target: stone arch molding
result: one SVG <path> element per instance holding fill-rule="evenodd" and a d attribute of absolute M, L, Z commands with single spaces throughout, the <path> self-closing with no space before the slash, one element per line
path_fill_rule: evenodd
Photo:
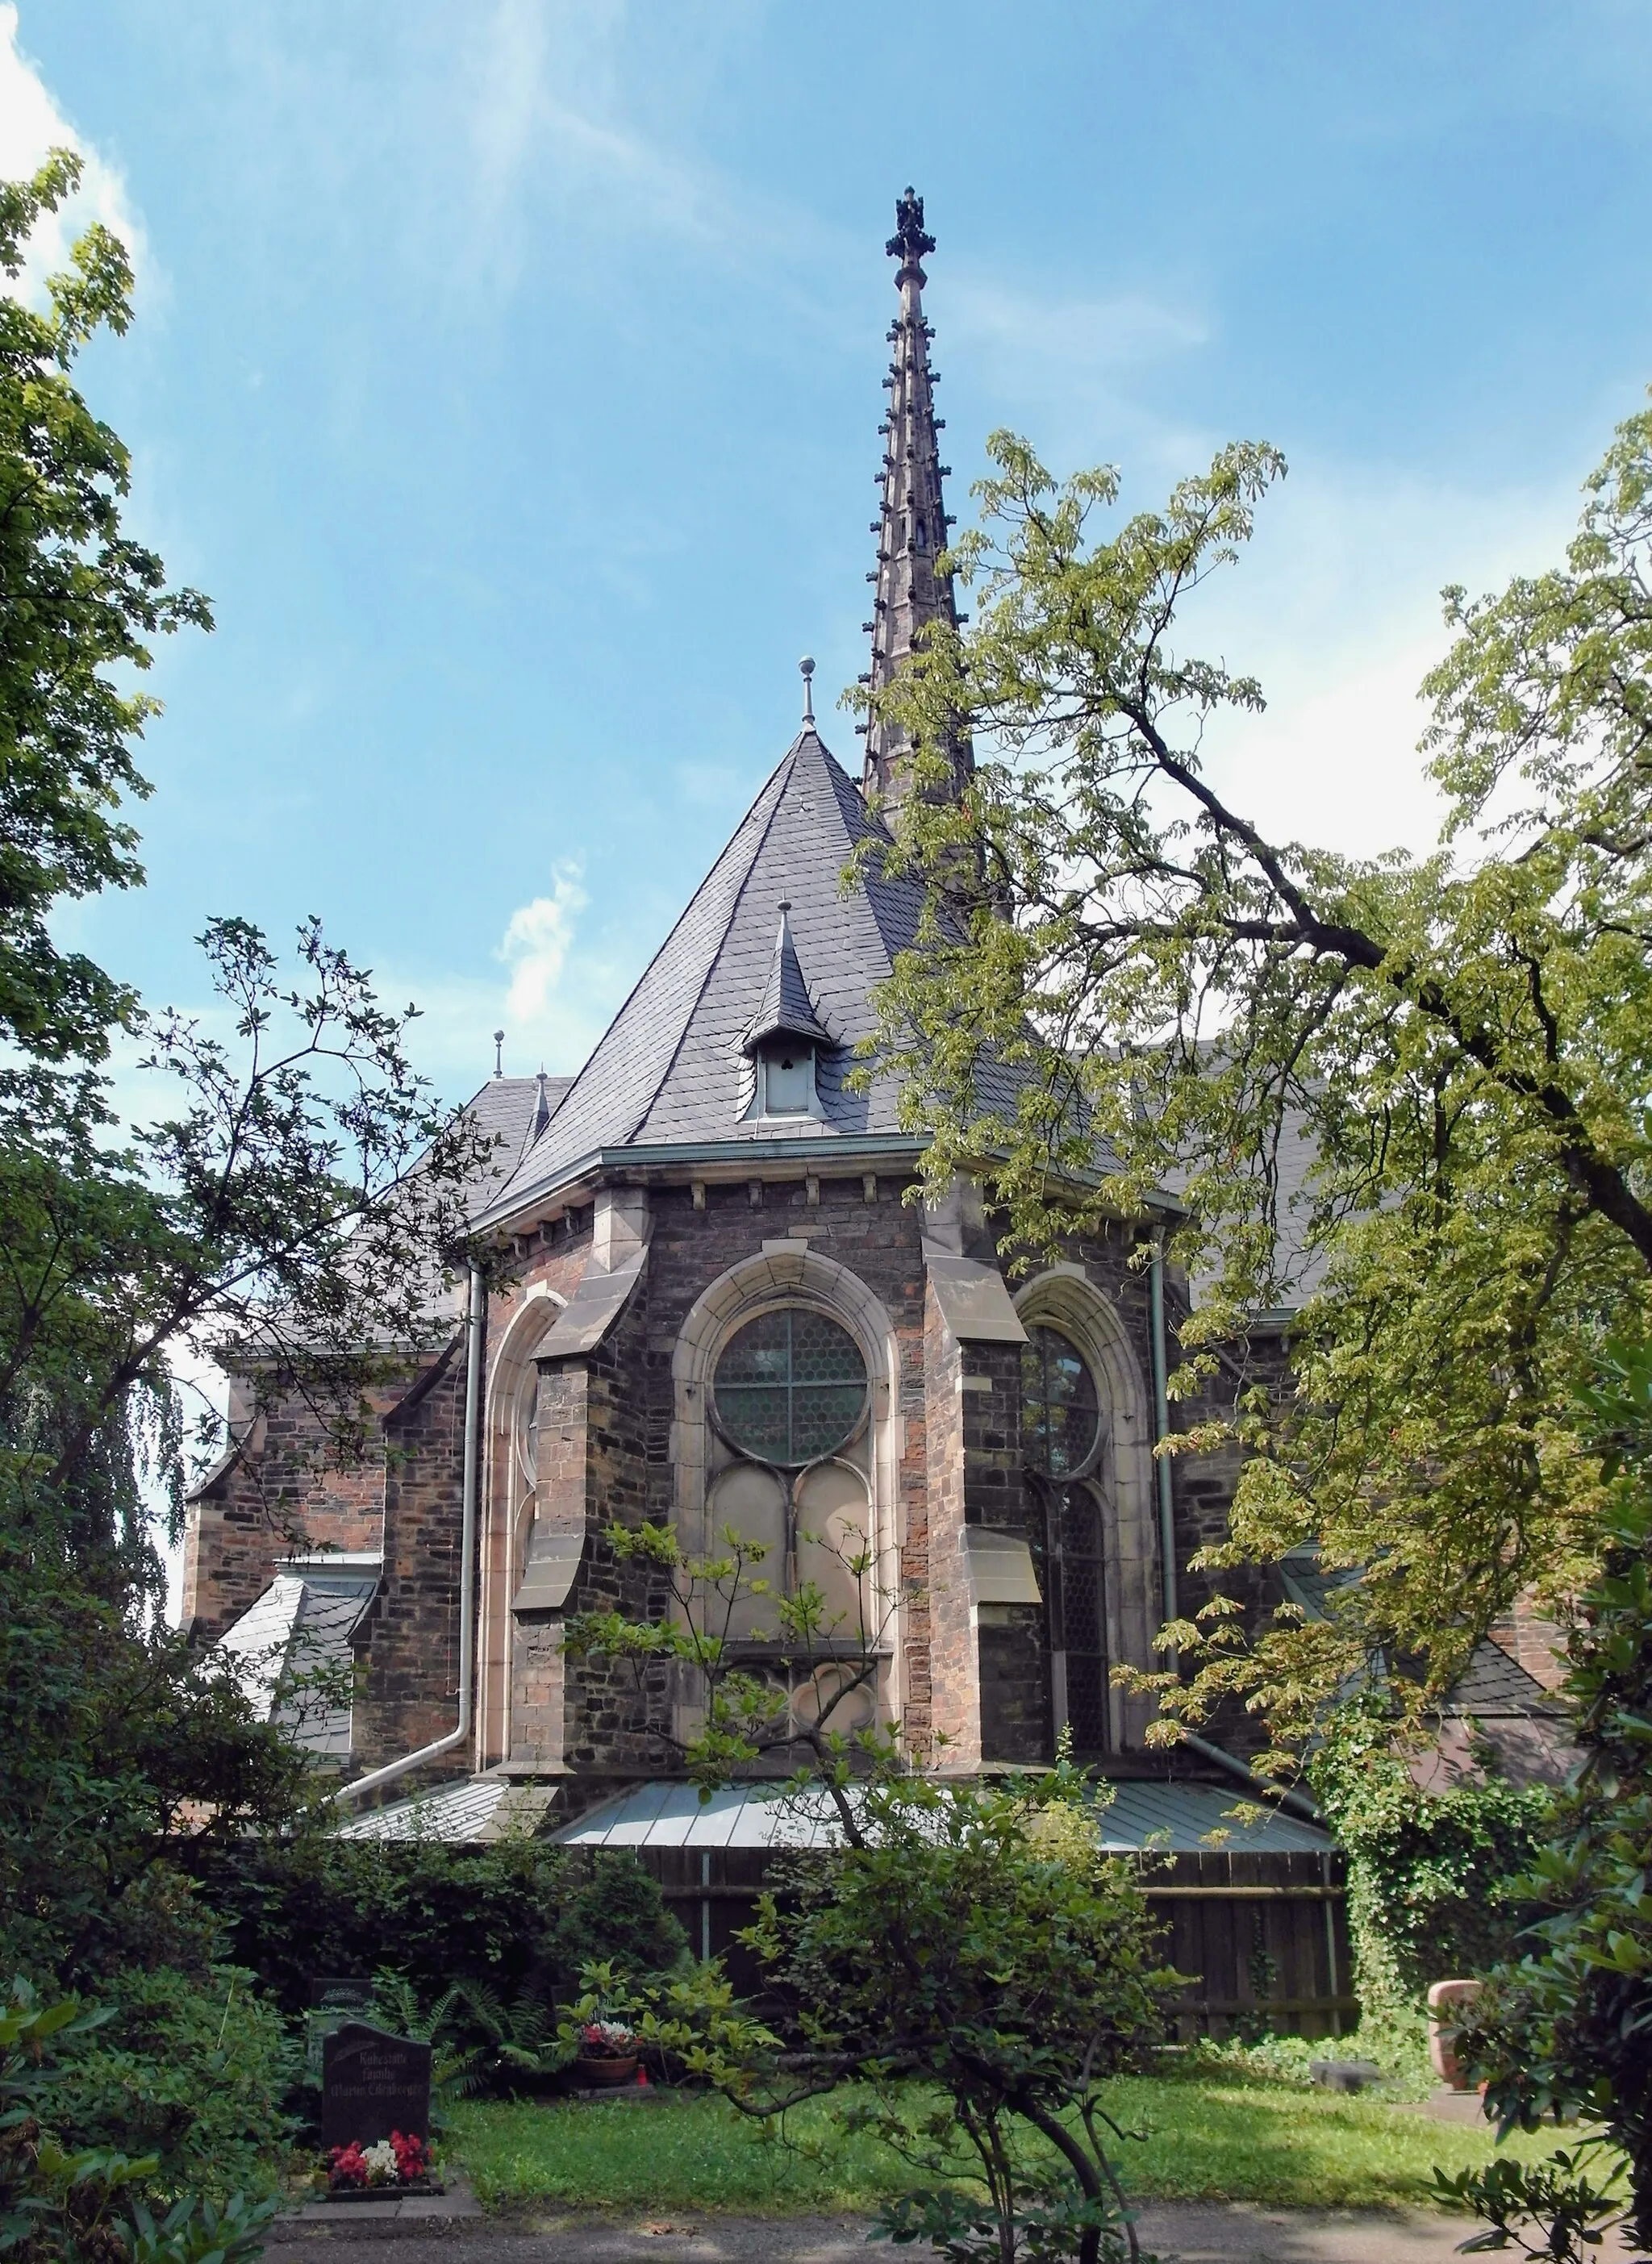
<path fill-rule="evenodd" d="M 1049 1324 L 1069 1337 L 1089 1362 L 1106 1403 L 1112 1427 L 1115 1513 L 1104 1537 L 1109 1651 L 1113 1660 L 1147 1670 L 1158 1664 L 1151 1644 L 1160 1622 L 1151 1403 L 1139 1365 L 1117 1309 L 1080 1266 L 1060 1264 L 1027 1281 L 1015 1298 L 1017 1312 L 1024 1325 Z M 1114 1738 L 1121 1743 L 1136 1745 L 1151 1711 L 1147 1702 L 1112 1693 Z"/>
<path fill-rule="evenodd" d="M 712 1456 L 709 1409 L 717 1361 L 730 1338 L 748 1321 L 784 1305 L 812 1306 L 848 1330 L 862 1353 L 869 1380 L 870 1506 L 880 1586 L 891 1596 L 899 1593 L 899 1535 L 896 1525 L 901 1442 L 899 1411 L 899 1351 L 894 1324 L 879 1297 L 850 1269 L 798 1242 L 766 1244 L 763 1252 L 731 1267 L 702 1293 L 682 1324 L 673 1354 L 673 1414 L 671 1439 L 674 1516 L 688 1546 L 704 1545 L 708 1482 Z M 903 1654 L 898 1608 L 884 1636 L 891 1653 L 891 1673 L 898 1675 Z M 891 1688 L 890 1697 L 899 1712 L 902 1694 Z"/>
<path fill-rule="evenodd" d="M 519 1527 L 530 1487 L 523 1461 L 528 1392 L 537 1386 L 536 1353 L 567 1300 L 543 1282 L 532 1283 L 503 1326 L 486 1375 L 483 1531 L 479 1536 L 480 1600 L 477 1651 L 477 1760 L 480 1767 L 510 1751 L 512 1600 L 521 1572 Z"/>

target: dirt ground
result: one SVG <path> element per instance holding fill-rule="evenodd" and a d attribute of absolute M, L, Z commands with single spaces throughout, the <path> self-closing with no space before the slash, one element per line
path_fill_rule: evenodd
<path fill-rule="evenodd" d="M 866 2222 L 850 2217 L 760 2218 L 687 2215 L 657 2218 L 567 2214 L 506 2224 L 470 2217 L 346 2224 L 288 2221 L 266 2252 L 270 2264 L 895 2264 L 899 2253 L 882 2244 L 868 2252 Z M 1292 2211 L 1241 2204 L 1144 2204 L 1137 2228 L 1141 2247 L 1168 2264 L 1445 2264 L 1473 2228 L 1467 2220 L 1424 2212 Z"/>

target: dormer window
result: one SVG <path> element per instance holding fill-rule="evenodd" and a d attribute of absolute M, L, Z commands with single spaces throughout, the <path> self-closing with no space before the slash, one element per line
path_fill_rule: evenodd
<path fill-rule="evenodd" d="M 765 1116 L 805 1115 L 812 1113 L 815 1106 L 814 1047 L 799 1042 L 772 1045 L 759 1058 L 760 1114 Z"/>
<path fill-rule="evenodd" d="M 765 991 L 742 1041 L 742 1049 L 753 1069 L 746 1117 L 761 1121 L 825 1116 L 815 1078 L 819 1054 L 833 1049 L 833 1039 L 812 1005 L 789 925 L 790 905 L 783 901 Z"/>

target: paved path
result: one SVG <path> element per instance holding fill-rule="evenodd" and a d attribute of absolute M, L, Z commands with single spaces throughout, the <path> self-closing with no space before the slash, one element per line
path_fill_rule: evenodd
<path fill-rule="evenodd" d="M 270 2264 L 898 2264 L 920 2252 L 866 2246 L 866 2222 L 850 2217 L 755 2218 L 678 2213 L 675 2217 L 544 2216 L 513 2224 L 457 2217 L 441 2224 L 418 2219 L 338 2225 L 288 2220 L 266 2253 Z M 1473 2229 L 1467 2220 L 1432 2213 L 1272 2210 L 1257 2205 L 1145 2204 L 1137 2229 L 1141 2246 L 1168 2264 L 1445 2264 Z"/>

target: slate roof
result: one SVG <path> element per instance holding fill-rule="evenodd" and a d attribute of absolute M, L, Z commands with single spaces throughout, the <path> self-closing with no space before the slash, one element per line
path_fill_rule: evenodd
<path fill-rule="evenodd" d="M 890 975 L 894 957 L 915 941 L 923 895 L 916 882 L 870 876 L 845 896 L 840 877 L 859 842 L 890 838 L 810 723 L 793 742 L 520 1167 L 501 1189 L 491 1215 L 506 1218 L 600 1148 L 899 1133 L 895 1080 L 879 1077 L 864 1094 L 846 1090 L 856 1041 L 873 1030 L 872 993 Z M 743 1122 L 753 1072 L 742 1048 L 775 976 L 776 923 L 786 901 L 799 985 L 832 1044 L 818 1059 L 817 1082 L 823 1117 Z"/>
<path fill-rule="evenodd" d="M 782 902 L 768 982 L 742 1042 L 742 1051 L 753 1056 L 766 1038 L 785 1035 L 828 1048 L 833 1044 L 832 1035 L 816 1015 L 802 971 L 789 925 L 790 902 Z"/>
<path fill-rule="evenodd" d="M 1543 1686 L 1496 1644 L 1487 1637 L 1477 1644 L 1463 1674 L 1447 1694 L 1441 1711 L 1449 1714 L 1493 1717 L 1536 1715 L 1562 1716 L 1566 1709 Z"/>
<path fill-rule="evenodd" d="M 380 1564 L 347 1558 L 331 1562 L 291 1559 L 251 1607 L 224 1633 L 215 1648 L 231 1661 L 237 1679 L 258 1716 L 287 1729 L 297 1745 L 313 1757 L 348 1761 L 352 1742 L 352 1709 L 337 1680 L 352 1665 L 350 1639 L 372 1603 L 379 1584 Z"/>
<path fill-rule="evenodd" d="M 474 1204 L 478 1214 L 488 1207 L 499 1190 L 517 1172 L 535 1140 L 542 1083 L 546 1105 L 552 1118 L 575 1080 L 571 1077 L 497 1077 L 490 1078 L 466 1105 L 465 1111 L 494 1142 L 491 1156 L 474 1180 Z M 542 1125 L 536 1136 L 543 1137 Z"/>

